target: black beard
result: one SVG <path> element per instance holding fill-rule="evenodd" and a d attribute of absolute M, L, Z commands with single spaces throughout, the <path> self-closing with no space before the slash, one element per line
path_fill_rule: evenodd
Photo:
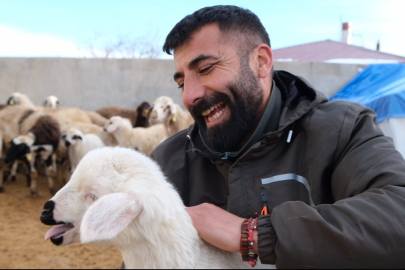
<path fill-rule="evenodd" d="M 215 92 L 209 97 L 204 98 L 198 105 L 190 107 L 190 112 L 194 118 L 202 136 L 204 141 L 210 149 L 219 152 L 236 152 L 242 147 L 242 143 L 253 130 L 258 122 L 260 109 L 263 101 L 263 90 L 253 72 L 248 64 L 242 65 L 238 75 L 238 79 L 230 83 L 226 87 L 227 91 L 231 96 L 219 92 Z M 204 118 L 201 113 L 219 102 L 224 102 L 230 107 L 231 114 L 229 119 L 208 129 Z"/>

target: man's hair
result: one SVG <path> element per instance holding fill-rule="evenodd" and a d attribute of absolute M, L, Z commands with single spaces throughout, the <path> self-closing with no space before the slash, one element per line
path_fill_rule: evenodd
<path fill-rule="evenodd" d="M 175 25 L 168 35 L 163 46 L 163 51 L 170 55 L 174 49 L 188 42 L 192 34 L 203 26 L 212 23 L 216 23 L 223 34 L 226 35 L 230 33 L 236 34 L 240 48 L 251 50 L 259 44 L 257 43 L 264 43 L 270 46 L 270 40 L 268 34 L 265 29 L 260 20 L 254 13 L 247 9 L 230 5 L 218 5 L 216 6 L 206 7 L 196 11 L 192 14 L 188 15 Z"/>

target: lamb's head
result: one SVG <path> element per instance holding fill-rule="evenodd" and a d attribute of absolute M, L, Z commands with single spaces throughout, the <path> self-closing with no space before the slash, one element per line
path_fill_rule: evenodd
<path fill-rule="evenodd" d="M 7 104 L 10 105 L 23 105 L 34 106 L 27 96 L 24 94 L 17 92 L 15 92 L 11 94 L 7 101 Z"/>
<path fill-rule="evenodd" d="M 6 103 L 8 105 L 19 105 L 20 103 L 20 96 L 23 95 L 18 92 L 15 92 L 11 94 L 8 99 Z"/>
<path fill-rule="evenodd" d="M 60 103 L 59 99 L 55 96 L 53 95 L 48 96 L 44 101 L 43 104 L 44 107 L 52 108 L 56 108 L 59 107 Z"/>
<path fill-rule="evenodd" d="M 121 117 L 122 116 L 112 116 L 107 123 L 105 123 L 104 127 L 104 131 L 111 133 L 117 132 L 122 126 L 126 126 L 126 128 L 132 128 L 132 125 L 129 119 Z"/>
<path fill-rule="evenodd" d="M 69 128 L 66 132 L 62 133 L 61 138 L 64 142 L 65 146 L 68 147 L 71 145 L 76 145 L 78 141 L 84 140 L 83 139 L 83 134 L 79 129 L 75 128 Z"/>
<path fill-rule="evenodd" d="M 56 193 L 45 205 L 40 217 L 43 224 L 50 225 L 59 224 L 48 231 L 45 236 L 45 240 L 50 239 L 56 245 L 66 245 L 76 242 L 88 243 L 102 241 L 110 244 L 127 242 L 130 229 L 127 228 L 131 222 L 136 222 L 135 228 L 142 219 L 146 219 L 148 223 L 152 223 L 153 217 L 148 217 L 148 212 L 152 215 L 160 210 L 148 211 L 150 206 L 161 207 L 161 203 L 153 203 L 147 204 L 143 201 L 149 201 L 162 196 L 161 186 L 169 185 L 165 179 L 158 165 L 148 157 L 136 151 L 127 148 L 117 147 L 105 147 L 93 150 L 87 153 L 79 163 L 67 184 Z M 149 227 L 145 223 L 138 226 Z"/>
<path fill-rule="evenodd" d="M 149 116 L 149 121 L 151 125 L 159 124 L 160 123 L 164 123 L 171 120 L 176 121 L 175 116 L 177 112 L 176 106 L 172 98 L 165 96 L 161 96 L 154 101 L 152 110 Z"/>
<path fill-rule="evenodd" d="M 8 163 L 23 156 L 28 154 L 31 152 L 31 148 L 33 145 L 35 141 L 35 135 L 31 132 L 27 133 L 29 134 L 20 135 L 16 137 L 11 141 L 10 146 L 4 156 L 4 163 Z"/>

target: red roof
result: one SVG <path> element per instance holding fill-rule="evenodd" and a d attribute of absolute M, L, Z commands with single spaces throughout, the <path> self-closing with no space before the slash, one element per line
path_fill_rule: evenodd
<path fill-rule="evenodd" d="M 341 42 L 329 40 L 321 41 L 277 49 L 272 50 L 273 54 L 274 60 L 279 61 L 296 61 L 319 62 L 343 62 L 351 60 L 365 60 L 379 62 L 385 61 L 396 62 L 405 62 L 405 57 L 381 52 L 381 51 L 367 49 L 362 47 L 351 45 Z"/>

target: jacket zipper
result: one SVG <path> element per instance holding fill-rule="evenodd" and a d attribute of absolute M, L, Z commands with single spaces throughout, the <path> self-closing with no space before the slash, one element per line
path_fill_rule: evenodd
<path fill-rule="evenodd" d="M 263 187 L 261 187 L 260 190 L 261 197 L 262 207 L 261 215 L 267 215 L 268 213 L 268 194 L 267 190 Z"/>

